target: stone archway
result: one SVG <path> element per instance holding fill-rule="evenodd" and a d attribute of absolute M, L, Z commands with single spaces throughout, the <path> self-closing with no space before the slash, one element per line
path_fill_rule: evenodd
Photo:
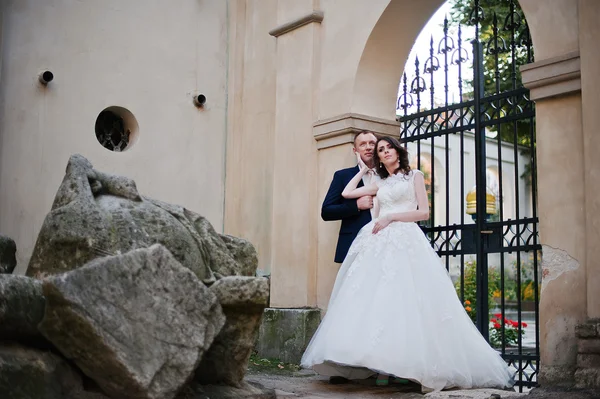
<path fill-rule="evenodd" d="M 445 0 L 425 0 L 417 2 L 411 2 L 410 12 L 406 1 L 398 0 L 391 0 L 374 27 L 367 41 L 358 65 L 354 83 L 351 110 L 355 113 L 390 119 L 395 119 L 395 108 L 398 84 L 402 75 L 405 63 L 417 37 L 429 19 L 441 5 L 445 3 Z"/>
<path fill-rule="evenodd" d="M 271 306 L 280 308 L 325 307 L 338 266 L 332 262 L 338 226 L 320 221 L 319 208 L 334 171 L 352 165 L 351 144 L 352 133 L 363 128 L 382 134 L 398 135 L 394 107 L 397 85 L 413 41 L 429 17 L 442 4 L 442 0 L 390 0 L 319 1 L 317 2 L 237 2 L 232 27 L 232 62 L 235 80 L 230 86 L 230 113 L 232 120 L 227 146 L 236 157 L 228 158 L 228 176 L 226 193 L 226 231 L 247 237 L 260 244 L 261 263 L 268 267 L 272 276 Z M 538 198 L 542 241 L 549 256 L 544 259 L 545 276 L 541 304 L 541 353 L 544 373 L 548 372 L 548 380 L 560 381 L 562 370 L 574 370 L 577 354 L 574 327 L 589 317 L 600 317 L 600 299 L 587 294 L 587 286 L 600 281 L 600 266 L 586 261 L 600 258 L 600 231 L 594 227 L 600 205 L 600 180 L 594 178 L 600 159 L 592 153 L 600 144 L 593 132 L 600 124 L 600 115 L 594 108 L 600 101 L 600 83 L 595 76 L 595 67 L 600 61 L 600 52 L 595 47 L 600 35 L 594 19 L 598 14 L 596 2 L 564 0 L 519 0 L 530 27 L 537 62 L 523 69 L 523 78 L 537 104 Z M 238 151 L 255 135 L 243 134 L 243 126 L 258 126 L 268 146 L 260 146 L 253 152 Z M 241 178 L 236 177 L 240 162 L 254 167 Z M 293 183 L 287 166 L 290 162 L 306 166 L 293 171 Z M 273 158 L 261 149 L 274 147 L 282 156 Z M 240 210 L 240 202 L 256 216 L 253 220 Z M 291 213 L 288 197 L 299 204 Z M 567 148 L 586 155 L 574 158 Z M 265 25 L 271 28 L 272 36 L 263 35 Z M 556 191 L 556 178 L 566 184 Z M 295 234 L 287 234 L 291 225 Z M 587 98 L 582 107 L 582 95 Z"/>
<path fill-rule="evenodd" d="M 592 295 L 591 287 L 600 280 L 599 266 L 589 263 L 600 255 L 592 241 L 600 239 L 600 232 L 584 220 L 596 218 L 595 210 L 600 209 L 596 199 L 600 187 L 591 176 L 595 162 L 592 153 L 585 159 L 569 159 L 561 149 L 570 148 L 577 152 L 584 152 L 584 143 L 596 142 L 585 129 L 587 119 L 589 128 L 596 127 L 600 121 L 592 110 L 585 116 L 581 90 L 586 56 L 589 69 L 588 81 L 599 85 L 591 73 L 593 63 L 598 61 L 598 51 L 592 47 L 600 32 L 592 23 L 592 16 L 598 15 L 598 7 L 581 1 L 578 7 L 566 0 L 554 0 L 549 4 L 542 5 L 534 0 L 519 0 L 528 23 L 534 47 L 536 62 L 523 68 L 523 82 L 531 91 L 532 99 L 536 100 L 537 116 L 538 203 L 540 218 L 540 236 L 544 245 L 543 282 L 540 309 L 540 350 L 542 366 L 541 383 L 548 385 L 572 382 L 577 362 L 577 339 L 574 327 L 589 318 L 600 316 L 600 297 Z M 442 1 L 421 2 L 423 8 L 406 13 L 401 1 L 391 0 L 374 27 L 364 48 L 357 71 L 353 91 L 351 112 L 391 119 L 400 75 L 414 39 L 425 22 Z M 589 104 L 597 104 L 598 91 L 591 88 L 588 92 Z M 556 178 L 568 182 L 566 190 L 556 191 Z M 398 42 L 382 40 L 390 37 L 403 37 Z M 563 166 L 560 172 L 555 171 L 557 162 Z M 594 198 L 592 206 L 585 198 Z"/>

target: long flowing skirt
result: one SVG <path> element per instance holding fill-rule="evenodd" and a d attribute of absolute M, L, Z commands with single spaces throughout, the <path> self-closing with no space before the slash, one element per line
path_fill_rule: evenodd
<path fill-rule="evenodd" d="M 360 231 L 338 273 L 326 314 L 303 356 L 302 366 L 311 367 L 320 374 L 328 376 L 341 376 L 351 379 L 366 378 L 378 371 L 420 383 L 427 390 L 439 390 L 452 387 L 470 388 L 477 387 L 510 387 L 513 383 L 506 363 L 481 335 L 462 306 L 447 271 L 417 224 L 396 222 L 391 224 L 377 234 L 372 234 L 373 221 Z"/>

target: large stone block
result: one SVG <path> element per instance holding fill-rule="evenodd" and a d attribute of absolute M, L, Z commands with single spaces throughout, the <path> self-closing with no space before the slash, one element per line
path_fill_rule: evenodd
<path fill-rule="evenodd" d="M 138 192 L 135 182 L 127 177 L 110 175 L 94 169 L 91 163 L 81 155 L 73 155 L 69 160 L 65 176 L 55 198 L 50 212 L 45 219 L 37 239 L 26 274 L 38 278 L 58 274 L 75 269 L 98 257 L 121 254 L 158 243 L 166 247 L 181 264 L 191 270 L 204 283 L 211 284 L 221 276 L 232 275 L 254 276 L 257 266 L 256 250 L 247 240 L 218 234 L 207 219 L 183 207 L 144 197 Z"/>
<path fill-rule="evenodd" d="M 600 368 L 584 368 L 578 369 L 575 373 L 575 379 L 576 387 L 582 389 L 600 389 Z"/>
<path fill-rule="evenodd" d="M 540 370 L 538 381 L 541 386 L 566 387 L 571 387 L 575 384 L 574 379 L 574 374 L 576 370 L 576 365 L 561 365 L 557 366 L 549 365 L 544 365 Z"/>
<path fill-rule="evenodd" d="M 259 355 L 264 358 L 275 358 L 287 363 L 299 364 L 302 356 L 312 337 L 316 331 L 321 320 L 321 311 L 318 309 L 283 309 L 269 308 L 265 310 L 262 322 L 259 331 L 258 343 L 256 348 Z"/>
<path fill-rule="evenodd" d="M 248 362 L 254 346 L 264 308 L 267 306 L 269 298 L 269 282 L 268 278 L 233 276 L 222 278 L 209 288 L 217 297 L 226 316 L 226 323 L 202 361 L 196 372 L 196 380 L 204 384 L 225 384 L 240 387 L 246 371 Z"/>
<path fill-rule="evenodd" d="M 593 338 L 598 337 L 598 331 L 596 323 L 595 323 L 587 322 L 589 323 L 584 323 L 576 326 L 576 334 L 578 338 Z"/>
<path fill-rule="evenodd" d="M 27 277 L 7 274 L 0 274 L 0 339 L 7 340 L 15 340 L 36 343 L 46 342 L 37 328 L 38 323 L 41 321 L 44 315 L 45 299 L 42 293 L 42 283 L 38 280 Z"/>
<path fill-rule="evenodd" d="M 589 339 L 578 339 L 578 353 L 583 354 L 600 354 L 600 339 L 596 338 L 591 338 Z"/>
<path fill-rule="evenodd" d="M 600 368 L 600 354 L 581 354 L 581 353 L 577 355 L 577 365 L 578 369 L 585 368 Z"/>
<path fill-rule="evenodd" d="M 17 344 L 4 342 L 0 344 L 0 398 L 13 399 L 109 399 L 98 392 L 86 392 L 83 387 L 82 378 L 78 371 L 72 368 L 65 360 L 50 352 L 26 347 Z"/>
<path fill-rule="evenodd" d="M 39 327 L 44 336 L 56 346 L 64 356 L 71 360 L 111 397 L 123 399 L 172 399 L 192 376 L 201 359 L 224 324 L 225 318 L 215 295 L 188 269 L 184 267 L 161 245 L 154 245 L 149 248 L 135 250 L 123 255 L 101 258 L 73 271 L 44 279 L 43 290 L 47 303 L 45 315 Z"/>

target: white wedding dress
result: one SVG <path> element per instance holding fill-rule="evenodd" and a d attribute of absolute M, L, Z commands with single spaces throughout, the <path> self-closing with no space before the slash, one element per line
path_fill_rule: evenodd
<path fill-rule="evenodd" d="M 497 352 L 488 345 L 467 314 L 441 261 L 416 223 L 393 222 L 376 234 L 372 234 L 374 220 L 361 229 L 338 273 L 326 314 L 303 356 L 300 364 L 326 376 L 341 376 L 350 379 L 363 379 L 380 372 L 407 379 L 420 383 L 424 390 L 439 390 L 452 387 L 470 388 L 479 387 L 510 387 L 513 383 L 507 365 Z M 380 216 L 393 213 L 415 211 L 417 207 L 414 182 L 415 171 L 406 175 L 394 175 L 378 182 L 379 188 L 377 195 L 380 206 Z"/>

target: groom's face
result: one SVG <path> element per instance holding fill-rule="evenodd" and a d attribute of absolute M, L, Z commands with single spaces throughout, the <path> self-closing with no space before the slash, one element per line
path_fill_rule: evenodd
<path fill-rule="evenodd" d="M 377 140 L 374 134 L 370 133 L 364 133 L 358 135 L 355 140 L 354 145 L 354 152 L 359 154 L 364 163 L 368 165 L 372 162 L 374 155 L 376 143 Z"/>

